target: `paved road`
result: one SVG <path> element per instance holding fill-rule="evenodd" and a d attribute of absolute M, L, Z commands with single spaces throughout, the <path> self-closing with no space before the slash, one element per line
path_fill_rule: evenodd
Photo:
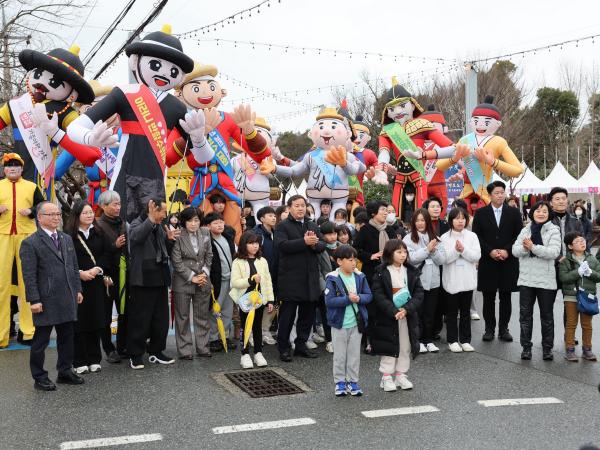
<path fill-rule="evenodd" d="M 238 369 L 239 355 L 218 355 L 210 360 L 179 362 L 170 367 L 149 367 L 145 370 L 133 372 L 124 365 L 105 365 L 102 374 L 87 374 L 85 386 L 63 387 L 52 393 L 34 392 L 27 368 L 28 352 L 21 350 L 0 352 L 0 403 L 4 412 L 0 426 L 0 449 L 81 448 L 75 441 L 129 436 L 122 439 L 161 439 L 135 444 L 127 444 L 127 448 L 152 449 L 156 448 L 265 449 L 275 448 L 314 449 L 414 448 L 439 449 L 488 449 L 492 448 L 575 449 L 590 442 L 600 447 L 600 363 L 568 363 L 561 358 L 562 304 L 556 303 L 556 362 L 542 362 L 539 327 L 534 330 L 534 359 L 526 363 L 519 359 L 519 343 L 481 342 L 483 323 L 473 322 L 475 354 L 451 354 L 444 345 L 439 354 L 418 357 L 409 374 L 415 390 L 384 394 L 378 387 L 377 357 L 363 356 L 361 363 L 361 382 L 366 394 L 361 398 L 334 398 L 332 391 L 330 356 L 323 352 L 318 360 L 296 360 L 290 364 L 280 363 L 272 346 L 265 353 L 268 360 L 309 385 L 311 392 L 293 396 L 262 399 L 252 399 L 226 391 L 214 378 L 215 373 Z M 215 434 L 219 427 L 302 418 L 302 425 L 266 430 Z M 493 407 L 481 406 L 480 400 L 548 397 L 555 403 Z M 362 413 L 368 411 L 427 406 L 434 412 L 366 418 Z M 51 366 L 55 363 L 55 351 L 50 349 L 46 363 Z M 518 338 L 518 322 L 514 313 L 511 331 Z M 599 331 L 594 339 L 596 350 L 600 350 Z M 514 312 L 518 303 L 516 295 L 513 299 Z M 596 329 L 600 330 L 600 321 L 595 320 Z"/>

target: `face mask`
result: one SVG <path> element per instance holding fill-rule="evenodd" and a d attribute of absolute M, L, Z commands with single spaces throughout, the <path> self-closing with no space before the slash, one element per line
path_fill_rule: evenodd
<path fill-rule="evenodd" d="M 386 217 L 386 221 L 388 224 L 392 224 L 396 221 L 396 217 L 394 213 L 388 213 Z"/>
<path fill-rule="evenodd" d="M 577 217 L 581 217 L 582 215 L 582 211 L 580 210 L 576 210 L 575 213 Z"/>
<path fill-rule="evenodd" d="M 406 201 L 411 202 L 414 200 L 415 195 L 413 194 L 409 194 L 405 195 L 405 197 Z"/>

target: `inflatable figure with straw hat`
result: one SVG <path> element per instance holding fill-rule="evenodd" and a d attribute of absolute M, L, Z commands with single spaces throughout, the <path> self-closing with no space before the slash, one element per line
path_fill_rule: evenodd
<path fill-rule="evenodd" d="M 477 105 L 473 111 L 470 123 L 474 132 L 462 137 L 456 147 L 456 154 L 450 158 L 438 161 L 436 166 L 441 170 L 446 170 L 461 159 L 464 167 L 464 187 L 460 197 L 464 199 L 477 199 L 480 207 L 489 204 L 490 198 L 486 188 L 489 183 L 495 170 L 509 177 L 517 177 L 522 173 L 523 169 L 518 159 L 508 145 L 505 139 L 495 134 L 501 125 L 501 115 L 493 100 L 493 96 L 486 96 L 483 103 Z M 470 210 L 471 202 L 467 201 Z"/>
<path fill-rule="evenodd" d="M 89 194 L 87 200 L 95 211 L 98 207 L 97 202 L 99 195 L 106 190 L 107 190 L 111 180 L 118 153 L 118 145 L 111 148 L 101 148 L 102 157 L 92 164 L 85 167 L 86 174 L 88 181 Z M 95 100 L 90 104 L 84 104 L 78 103 L 78 109 L 80 114 L 85 113 L 89 108 L 97 103 L 113 90 L 113 86 L 103 85 L 98 80 L 91 80 L 89 83 L 93 90 L 95 95 Z M 58 157 L 56 161 L 55 174 L 55 179 L 61 179 L 76 159 L 67 151 L 63 151 Z M 119 114 L 115 114 L 107 120 L 107 125 L 117 132 L 119 125 Z"/>
<path fill-rule="evenodd" d="M 67 128 L 79 115 L 71 105 L 76 101 L 86 103 L 93 101 L 94 95 L 92 88 L 84 79 L 84 67 L 79 57 L 79 47 L 73 46 L 68 50 L 57 48 L 45 54 L 31 49 L 22 50 L 19 55 L 19 61 L 27 73 L 25 79 L 26 93 L 19 97 L 13 99 L 0 107 L 0 130 L 11 124 L 15 145 L 15 152 L 24 160 L 23 178 L 38 184 L 48 200 L 52 200 L 54 192 L 54 165 L 59 144 L 85 165 L 90 165 L 101 156 L 100 150 L 73 142 L 65 132 Z"/>
<path fill-rule="evenodd" d="M 178 86 L 179 96 L 184 103 L 194 110 L 203 111 L 206 118 L 206 132 L 213 151 L 213 157 L 204 161 L 188 156 L 188 164 L 194 172 L 190 190 L 190 199 L 193 206 L 200 206 L 205 213 L 211 211 L 211 205 L 208 200 L 213 193 L 221 192 L 227 199 L 224 215 L 225 222 L 236 230 L 236 243 L 241 234 L 241 198 L 233 182 L 234 173 L 231 161 L 231 141 L 235 142 L 257 165 L 271 153 L 264 138 L 255 127 L 255 114 L 248 105 L 239 105 L 231 114 L 216 109 L 227 94 L 217 79 L 218 69 L 212 65 L 207 65 L 196 62 L 193 69 Z M 179 140 L 175 142 L 175 148 L 180 148 L 183 143 Z"/>
<path fill-rule="evenodd" d="M 129 66 L 138 84 L 117 86 L 99 102 L 88 110 L 68 127 L 68 134 L 75 141 L 100 147 L 113 147 L 119 139 L 107 122 L 116 114 L 120 116 L 122 133 L 117 160 L 114 169 L 110 189 L 119 192 L 123 206 L 120 214 L 130 222 L 142 212 L 151 198 L 165 198 L 165 182 L 166 168 L 174 164 L 184 156 L 189 155 L 200 163 L 210 160 L 214 154 L 206 139 L 203 111 L 187 111 L 184 105 L 168 91 L 180 84 L 185 74 L 193 70 L 193 60 L 184 53 L 180 41 L 171 34 L 171 27 L 167 25 L 161 31 L 151 32 L 142 39 L 129 44 L 125 50 L 128 57 Z M 171 143 L 182 136 L 186 144 L 184 149 L 178 150 Z"/>
<path fill-rule="evenodd" d="M 365 165 L 351 153 L 353 132 L 351 122 L 342 113 L 341 108 L 328 107 L 323 109 L 318 115 L 309 133 L 314 146 L 301 160 L 291 167 L 276 165 L 271 158 L 265 159 L 261 165 L 261 172 L 265 174 L 274 173 L 288 177 L 304 175 L 308 173 L 306 196 L 309 202 L 313 206 L 318 218 L 320 214 L 320 202 L 325 199 L 329 199 L 333 202 L 332 211 L 346 208 L 349 192 L 348 176 L 356 175 L 366 170 Z"/>
<path fill-rule="evenodd" d="M 404 87 L 398 84 L 394 76 L 392 80 L 392 86 L 386 94 L 386 103 L 383 109 L 381 122 L 383 126 L 379 139 L 379 161 L 386 172 L 395 177 L 392 198 L 392 203 L 396 210 L 397 216 L 403 217 L 404 206 L 416 199 L 415 205 L 420 205 L 427 197 L 427 186 L 423 164 L 424 160 L 451 157 L 454 153 L 455 149 L 451 140 L 433 126 L 431 122 L 419 116 L 424 111 L 420 105 Z M 436 144 L 438 148 L 434 150 L 424 150 L 426 140 Z M 396 167 L 390 165 L 390 152 L 394 155 L 396 162 Z"/>
<path fill-rule="evenodd" d="M 356 176 L 360 187 L 356 197 L 356 202 L 364 207 L 364 197 L 362 189 L 365 175 L 369 179 L 373 179 L 375 175 L 375 169 L 378 163 L 377 155 L 374 151 L 366 147 L 371 139 L 371 133 L 369 128 L 361 115 L 357 115 L 353 123 L 355 135 L 353 150 L 354 155 L 364 164 L 367 170 L 366 172 L 361 172 Z"/>

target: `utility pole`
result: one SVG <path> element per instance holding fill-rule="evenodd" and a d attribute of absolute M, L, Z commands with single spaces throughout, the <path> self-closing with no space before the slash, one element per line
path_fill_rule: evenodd
<path fill-rule="evenodd" d="M 473 62 L 465 62 L 464 66 L 466 74 L 465 75 L 465 134 L 475 131 L 471 129 L 470 120 L 471 113 L 477 104 L 477 69 Z"/>
<path fill-rule="evenodd" d="M 9 41 L 12 40 L 27 40 L 28 43 L 31 38 L 31 35 L 12 35 L 8 34 L 7 23 L 5 13 L 5 7 L 3 3 L 2 8 L 2 27 L 1 34 L 2 32 L 1 40 L 2 38 L 3 60 L 3 80 L 2 87 L 4 100 L 9 101 L 12 95 L 11 76 L 10 62 Z"/>

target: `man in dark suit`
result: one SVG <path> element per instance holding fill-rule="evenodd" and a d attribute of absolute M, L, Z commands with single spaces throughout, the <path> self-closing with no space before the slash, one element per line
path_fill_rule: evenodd
<path fill-rule="evenodd" d="M 295 349 L 294 355 L 309 358 L 317 358 L 316 354 L 307 348 L 306 343 L 315 318 L 315 307 L 319 299 L 320 294 L 318 254 L 324 251 L 326 247 L 316 224 L 306 219 L 306 199 L 298 194 L 288 198 L 289 216 L 278 225 L 275 237 L 275 245 L 278 250 L 279 259 L 278 272 L 278 296 L 282 303 L 279 312 L 278 347 L 280 354 L 280 359 L 285 362 L 291 362 L 289 337 L 297 314 Z"/>
<path fill-rule="evenodd" d="M 45 350 L 48 345 L 52 328 L 56 328 L 58 357 L 57 366 L 58 374 L 57 383 L 72 384 L 83 384 L 84 380 L 72 371 L 74 351 L 74 323 L 77 319 L 77 304 L 83 301 L 82 290 L 76 254 L 71 237 L 57 230 L 61 222 L 61 211 L 54 203 L 44 202 L 37 207 L 38 230 L 22 242 L 20 253 L 27 300 L 31 308 L 35 330 L 31 345 L 30 366 L 36 389 L 47 391 L 55 390 L 56 386 L 48 377 L 48 373 L 44 368 Z"/>
<path fill-rule="evenodd" d="M 128 302 L 127 350 L 130 355 L 130 367 L 135 370 L 144 368 L 143 355 L 148 351 L 150 364 L 174 364 L 174 359 L 164 354 L 168 334 L 169 316 L 168 287 L 170 283 L 170 273 L 168 265 L 167 239 L 174 240 L 180 235 L 180 230 L 171 230 L 161 222 L 166 218 L 167 208 L 165 200 L 157 198 L 149 201 L 146 211 L 132 221 L 128 234 L 128 240 L 130 244 L 129 279 L 130 295 Z"/>
<path fill-rule="evenodd" d="M 500 340 L 510 343 L 513 339 L 508 329 L 511 313 L 511 292 L 518 290 L 516 285 L 519 273 L 519 261 L 512 254 L 511 249 L 523 226 L 520 212 L 504 203 L 506 196 L 505 190 L 506 186 L 502 181 L 494 181 L 487 186 L 487 191 L 490 195 L 491 200 L 490 204 L 476 211 L 472 227 L 472 231 L 478 236 L 480 243 L 482 256 L 479 262 L 478 277 L 478 290 L 483 292 L 483 314 L 485 325 L 484 341 L 494 340 L 496 325 L 495 301 L 497 291 L 499 294 L 499 307 L 498 336 Z"/>

